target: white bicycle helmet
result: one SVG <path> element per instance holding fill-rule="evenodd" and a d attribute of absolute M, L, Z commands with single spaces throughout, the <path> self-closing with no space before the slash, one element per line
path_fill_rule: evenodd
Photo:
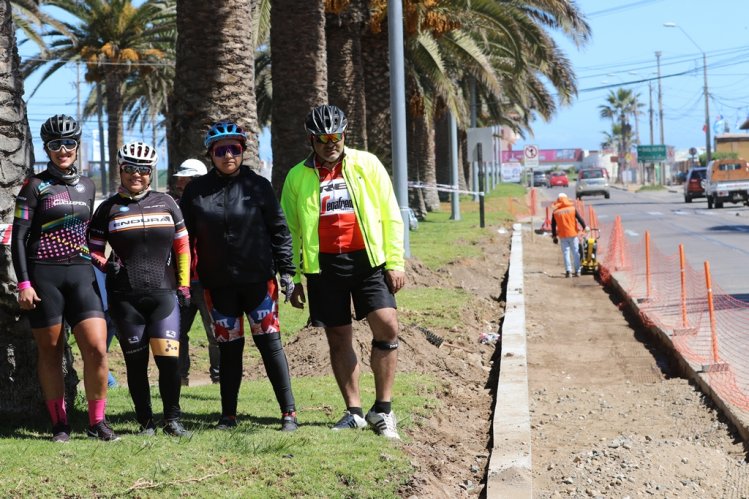
<path fill-rule="evenodd" d="M 151 146 L 142 142 L 132 142 L 124 145 L 119 149 L 117 156 L 117 163 L 120 165 L 127 163 L 135 165 L 155 167 L 158 161 L 158 156 L 155 149 Z"/>
<path fill-rule="evenodd" d="M 200 160 L 191 158 L 186 160 L 181 163 L 176 173 L 173 174 L 173 176 L 178 177 L 193 177 L 205 175 L 207 173 L 207 169 L 204 163 Z"/>

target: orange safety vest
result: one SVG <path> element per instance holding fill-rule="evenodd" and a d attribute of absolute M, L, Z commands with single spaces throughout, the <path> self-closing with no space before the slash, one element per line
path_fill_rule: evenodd
<path fill-rule="evenodd" d="M 570 199 L 561 199 L 552 206 L 554 206 L 553 216 L 556 223 L 556 233 L 558 237 L 563 238 L 575 237 L 578 233 L 575 207 Z"/>

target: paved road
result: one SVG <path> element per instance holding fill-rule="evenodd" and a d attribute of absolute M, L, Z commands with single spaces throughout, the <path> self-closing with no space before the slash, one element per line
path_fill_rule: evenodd
<path fill-rule="evenodd" d="M 687 260 L 694 269 L 701 270 L 705 260 L 709 260 L 713 282 L 725 292 L 745 301 L 749 301 L 749 208 L 742 205 L 727 204 L 725 208 L 708 210 L 705 199 L 695 200 L 689 204 L 684 202 L 681 190 L 674 188 L 670 191 L 656 191 L 635 193 L 617 189 L 611 189 L 611 198 L 607 200 L 600 196 L 582 198 L 586 205 L 593 206 L 602 225 L 612 222 L 617 215 L 621 217 L 626 236 L 632 242 L 641 241 L 646 230 L 650 232 L 651 241 L 659 250 L 668 255 L 677 255 L 679 243 L 684 244 Z M 544 195 L 552 200 L 562 190 L 556 189 L 544 189 Z M 570 196 L 574 195 L 573 188 L 563 190 Z"/>

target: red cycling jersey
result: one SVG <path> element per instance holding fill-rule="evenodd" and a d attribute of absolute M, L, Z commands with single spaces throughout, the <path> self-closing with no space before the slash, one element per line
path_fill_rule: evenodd
<path fill-rule="evenodd" d="M 348 253 L 365 249 L 364 239 L 354 210 L 354 206 L 349 191 L 342 173 L 342 162 L 338 162 L 331 170 L 316 162 L 320 183 L 320 217 L 318 230 L 320 249 L 320 253 L 331 254 Z"/>

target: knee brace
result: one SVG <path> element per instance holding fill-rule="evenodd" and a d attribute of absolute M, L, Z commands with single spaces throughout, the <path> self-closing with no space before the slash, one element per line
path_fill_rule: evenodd
<path fill-rule="evenodd" d="M 388 351 L 397 349 L 399 347 L 399 343 L 397 340 L 393 343 L 391 343 L 384 341 L 373 340 L 372 341 L 372 347 L 382 350 Z"/>

